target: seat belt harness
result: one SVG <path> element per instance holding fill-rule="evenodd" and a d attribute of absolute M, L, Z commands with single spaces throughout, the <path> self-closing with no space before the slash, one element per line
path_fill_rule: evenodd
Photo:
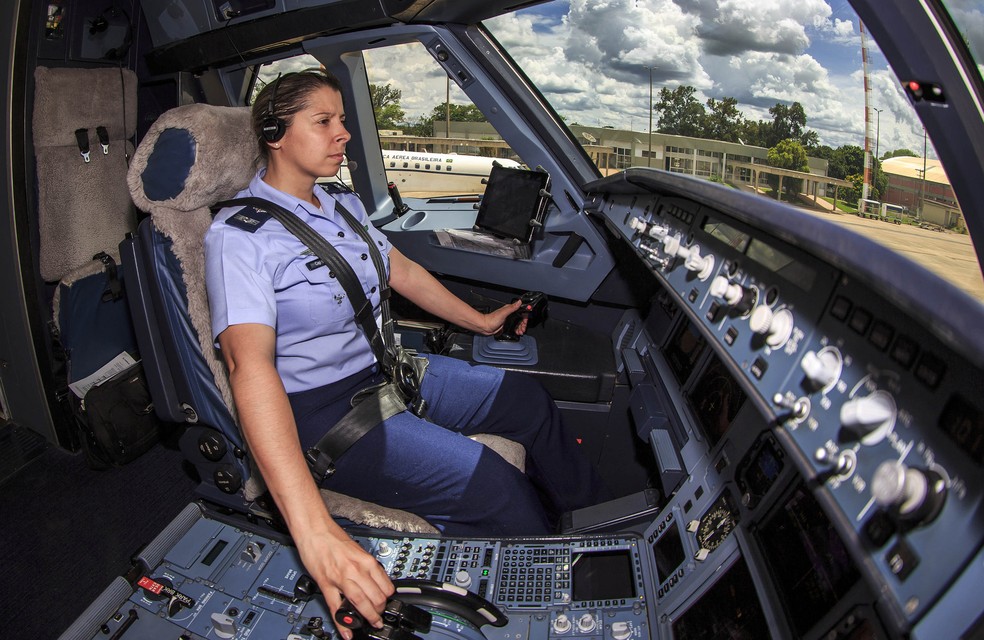
<path fill-rule="evenodd" d="M 390 417 L 407 410 L 421 418 L 426 414 L 426 403 L 420 395 L 420 384 L 428 361 L 414 357 L 412 353 L 395 347 L 388 303 L 390 292 L 382 256 L 365 227 L 335 199 L 336 211 L 366 244 L 379 279 L 383 333 L 375 321 L 373 307 L 353 269 L 335 248 L 307 223 L 281 205 L 257 197 L 243 197 L 216 203 L 215 207 L 248 206 L 271 215 L 318 257 L 333 272 L 352 304 L 356 319 L 389 381 L 374 388 L 363 390 L 353 400 L 353 408 L 325 433 L 316 445 L 308 449 L 304 455 L 314 478 L 320 484 L 334 473 L 334 462 L 367 432 Z"/>

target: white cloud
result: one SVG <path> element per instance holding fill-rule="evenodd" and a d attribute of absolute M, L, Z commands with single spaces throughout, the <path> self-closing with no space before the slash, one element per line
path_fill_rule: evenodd
<path fill-rule="evenodd" d="M 655 92 L 662 87 L 695 86 L 701 99 L 735 97 L 748 119 L 770 119 L 767 109 L 777 102 L 800 102 L 809 118 L 807 126 L 819 132 L 821 143 L 836 147 L 845 144 L 864 145 L 864 96 L 860 65 L 860 40 L 856 16 L 839 8 L 835 14 L 823 0 L 571 0 L 565 16 L 542 14 L 542 7 L 488 21 L 490 30 L 567 122 L 645 130 L 648 116 L 650 65 Z M 446 76 L 421 45 L 376 50 L 368 56 L 371 82 L 396 86 L 403 91 L 402 106 L 411 119 L 427 113 L 444 101 Z M 922 152 L 922 130 L 893 73 L 885 65 L 872 38 L 868 38 L 871 67 L 872 106 L 881 108 L 879 150 L 907 147 Z M 452 102 L 465 103 L 466 97 L 452 84 Z"/>

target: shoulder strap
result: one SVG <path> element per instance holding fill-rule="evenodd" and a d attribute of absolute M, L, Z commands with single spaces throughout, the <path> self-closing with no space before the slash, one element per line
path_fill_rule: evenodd
<path fill-rule="evenodd" d="M 360 281 L 352 268 L 336 249 L 322 237 L 319 233 L 293 213 L 273 202 L 257 197 L 243 197 L 216 203 L 216 207 L 238 206 L 242 205 L 249 206 L 268 213 L 282 224 L 288 231 L 294 235 L 335 273 L 338 281 L 349 298 L 355 313 L 355 317 L 371 347 L 378 362 L 388 371 L 393 359 L 375 321 L 372 304 L 366 297 Z M 381 294 L 381 304 L 385 322 L 389 315 L 387 298 Z M 380 287 L 387 289 L 384 270 L 380 275 Z M 357 234 L 360 230 L 368 236 L 364 229 L 356 222 Z M 370 241 L 370 253 L 375 248 L 378 255 L 378 250 Z"/>
<path fill-rule="evenodd" d="M 386 345 L 390 347 L 396 343 L 393 333 L 393 326 L 388 303 L 391 293 L 386 272 L 386 268 L 382 255 L 368 231 L 351 212 L 346 209 L 339 200 L 334 198 L 336 210 L 357 235 L 367 244 L 369 254 L 376 270 L 380 284 L 380 291 L 383 339 Z"/>

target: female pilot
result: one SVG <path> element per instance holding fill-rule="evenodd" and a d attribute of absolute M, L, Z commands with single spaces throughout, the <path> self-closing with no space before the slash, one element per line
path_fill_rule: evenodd
<path fill-rule="evenodd" d="M 306 569 L 321 588 L 333 616 L 344 594 L 372 625 L 381 626 L 380 614 L 393 587 L 381 566 L 332 520 L 302 454 L 349 410 L 352 395 L 384 378 L 335 274 L 277 221 L 231 207 L 218 213 L 205 239 L 207 285 L 214 333 L 228 368 L 241 427 L 259 469 L 288 526 Z M 426 421 L 405 410 L 374 427 L 335 462 L 336 472 L 322 483 L 327 489 L 418 514 L 450 536 L 493 536 L 549 533 L 558 514 L 600 501 L 602 489 L 591 466 L 564 432 L 557 408 L 539 384 L 526 376 L 431 355 L 420 389 L 428 405 Z M 262 89 L 253 106 L 253 124 L 265 163 L 240 196 L 262 197 L 294 212 L 333 244 L 357 274 L 378 316 L 380 282 L 366 246 L 335 210 L 342 205 L 362 221 L 388 265 L 388 285 L 421 308 L 463 328 L 485 335 L 497 333 L 518 302 L 484 314 L 457 298 L 424 269 L 401 254 L 371 223 L 358 197 L 344 188 L 322 189 L 315 180 L 338 174 L 348 140 L 340 83 L 322 70 L 287 74 Z M 521 473 L 495 453 L 466 437 L 478 433 L 498 434 L 526 446 L 527 474 Z"/>

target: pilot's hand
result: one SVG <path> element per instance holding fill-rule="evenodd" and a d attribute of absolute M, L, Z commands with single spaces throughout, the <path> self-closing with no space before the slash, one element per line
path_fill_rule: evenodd
<path fill-rule="evenodd" d="M 486 329 L 482 333 L 485 335 L 493 335 L 502 331 L 509 315 L 519 310 L 522 302 L 519 299 L 485 315 Z M 515 331 L 516 335 L 523 335 L 527 328 L 528 318 L 523 318 L 516 327 Z"/>
<path fill-rule="evenodd" d="M 329 608 L 332 620 L 342 601 L 343 594 L 372 627 L 383 628 L 381 615 L 388 599 L 394 592 L 394 588 L 387 574 L 378 562 L 340 528 L 333 530 L 305 536 L 303 541 L 294 536 L 303 564 L 311 576 L 317 583 Z M 352 640 L 353 634 L 350 629 L 339 626 L 339 632 L 345 640 Z"/>

